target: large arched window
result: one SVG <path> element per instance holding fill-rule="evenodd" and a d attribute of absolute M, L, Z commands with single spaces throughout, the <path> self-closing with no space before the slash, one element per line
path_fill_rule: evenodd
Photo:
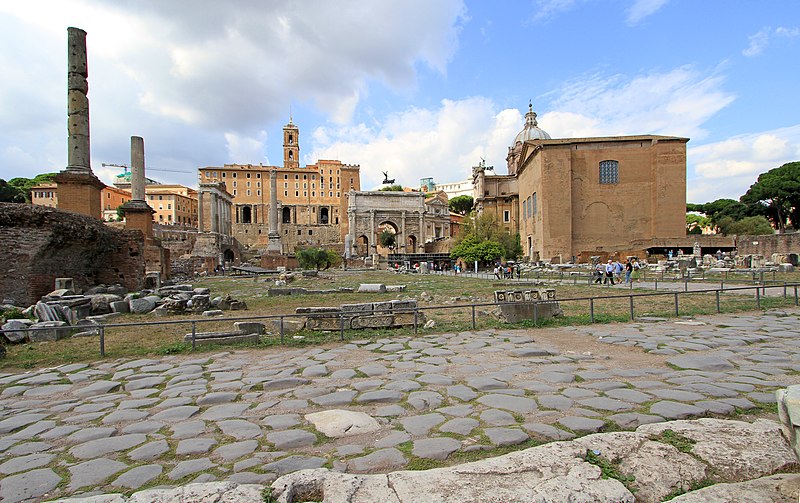
<path fill-rule="evenodd" d="M 615 184 L 619 183 L 619 178 L 618 161 L 614 160 L 604 160 L 599 163 L 599 184 Z"/>

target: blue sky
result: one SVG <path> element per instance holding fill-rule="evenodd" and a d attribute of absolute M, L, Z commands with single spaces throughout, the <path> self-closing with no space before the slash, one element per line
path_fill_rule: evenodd
<path fill-rule="evenodd" d="M 687 201 L 700 202 L 741 196 L 762 172 L 800 158 L 800 124 L 797 85 L 800 78 L 800 2 L 789 0 L 764 2 L 647 0 L 433 1 L 357 1 L 235 0 L 227 2 L 184 0 L 122 2 L 93 0 L 25 1 L 0 1 L 0 59 L 5 75 L 0 84 L 0 179 L 61 170 L 66 163 L 66 28 L 74 25 L 87 31 L 93 170 L 108 184 L 119 170 L 101 164 L 129 164 L 130 135 L 144 136 L 150 178 L 196 186 L 197 168 L 228 163 L 281 164 L 281 129 L 291 115 L 299 128 L 303 164 L 330 158 L 361 165 L 362 188 L 377 187 L 384 171 L 408 187 L 431 175 L 438 183 L 465 180 L 482 156 L 504 174 L 506 150 L 521 126 L 530 99 L 544 129 L 554 138 L 635 134 L 688 136 Z"/>

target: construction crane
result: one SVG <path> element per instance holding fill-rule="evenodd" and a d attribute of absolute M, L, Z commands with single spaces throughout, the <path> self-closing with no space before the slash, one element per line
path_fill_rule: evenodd
<path fill-rule="evenodd" d="M 128 165 L 124 164 L 102 163 L 102 167 L 116 167 L 123 168 L 125 174 L 130 169 Z M 148 167 L 146 170 L 149 171 L 167 172 L 182 173 L 192 173 L 191 171 L 171 170 L 164 169 L 160 169 Z"/>

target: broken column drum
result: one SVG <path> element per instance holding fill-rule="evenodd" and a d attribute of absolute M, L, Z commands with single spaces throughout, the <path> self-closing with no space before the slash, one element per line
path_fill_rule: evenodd
<path fill-rule="evenodd" d="M 66 168 L 68 172 L 83 174 L 91 174 L 90 156 L 89 112 L 88 91 L 88 72 L 86 42 L 86 32 L 80 28 L 69 27 L 68 32 L 68 163 Z"/>

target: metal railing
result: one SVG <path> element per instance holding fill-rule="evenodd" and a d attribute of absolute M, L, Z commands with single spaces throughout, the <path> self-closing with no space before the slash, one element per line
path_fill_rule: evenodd
<path fill-rule="evenodd" d="M 469 309 L 471 313 L 471 326 L 473 330 L 477 328 L 477 308 L 496 308 L 503 305 L 532 305 L 534 325 L 538 324 L 538 306 L 557 302 L 561 304 L 570 303 L 587 303 L 590 323 L 596 323 L 596 302 L 601 301 L 610 301 L 628 299 L 629 320 L 635 320 L 635 308 L 636 300 L 668 296 L 673 296 L 674 316 L 680 316 L 680 297 L 687 295 L 714 294 L 716 312 L 721 313 L 721 293 L 754 291 L 755 307 L 761 310 L 762 300 L 768 289 L 782 289 L 782 299 L 788 299 L 791 290 L 794 305 L 799 306 L 798 290 L 800 283 L 784 283 L 780 284 L 706 289 L 702 290 L 634 293 L 596 297 L 578 297 L 561 299 L 511 303 L 488 302 L 429 306 L 393 310 L 393 314 L 406 314 L 413 313 L 413 324 L 414 334 L 419 333 L 419 325 L 420 313 L 430 312 L 440 312 L 459 309 Z M 99 337 L 99 355 L 105 357 L 106 330 L 112 328 L 165 326 L 174 325 L 190 325 L 191 329 L 190 341 L 192 350 L 196 349 L 198 338 L 198 326 L 211 323 L 278 320 L 278 334 L 282 345 L 286 343 L 285 319 L 308 318 L 310 313 L 288 313 L 286 314 L 220 318 L 101 324 L 94 326 L 73 327 L 68 325 L 37 328 L 25 328 L 0 330 L 0 334 L 19 332 L 26 333 L 51 330 L 70 332 L 75 330 L 94 331 Z M 348 329 L 345 322 L 364 315 L 350 312 L 322 313 L 316 317 L 338 318 L 340 340 L 345 341 L 345 330 L 360 331 L 364 329 Z"/>

